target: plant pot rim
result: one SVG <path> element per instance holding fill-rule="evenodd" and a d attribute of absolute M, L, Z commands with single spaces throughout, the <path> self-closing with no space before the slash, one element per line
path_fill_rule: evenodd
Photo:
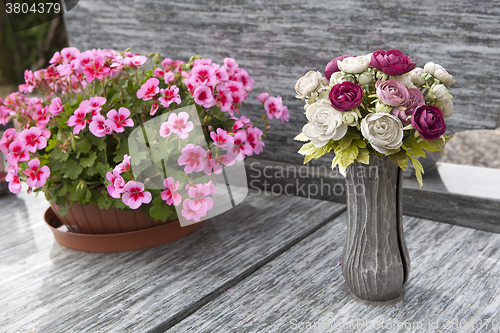
<path fill-rule="evenodd" d="M 201 226 L 203 222 L 181 227 L 178 220 L 168 222 L 163 225 L 135 231 L 119 233 L 105 234 L 83 234 L 63 231 L 56 229 L 63 225 L 50 206 L 44 214 L 44 221 L 52 231 L 57 242 L 61 245 L 74 250 L 89 252 L 105 253 L 130 251 L 148 248 L 170 242 L 187 235 L 193 232 Z"/>

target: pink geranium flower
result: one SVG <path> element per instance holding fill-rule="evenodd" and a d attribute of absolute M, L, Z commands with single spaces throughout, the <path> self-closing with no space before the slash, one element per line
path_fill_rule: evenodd
<path fill-rule="evenodd" d="M 170 71 L 169 71 L 164 74 L 164 80 L 166 84 L 170 84 L 174 82 L 175 80 L 175 76 L 174 72 Z"/>
<path fill-rule="evenodd" d="M 9 171 L 6 176 L 5 180 L 9 183 L 8 187 L 10 192 L 14 194 L 20 193 L 21 187 L 20 179 L 17 172 L 15 171 Z"/>
<path fill-rule="evenodd" d="M 265 103 L 265 101 L 269 98 L 269 94 L 265 92 L 264 93 L 258 94 L 256 97 L 259 102 L 264 103 Z"/>
<path fill-rule="evenodd" d="M 162 89 L 161 92 L 164 96 L 160 97 L 159 100 L 160 101 L 162 106 L 165 107 L 169 107 L 171 103 L 176 103 L 179 105 L 181 102 L 181 98 L 179 94 L 179 89 L 177 86 L 173 85 L 168 89 Z"/>
<path fill-rule="evenodd" d="M 106 102 L 106 98 L 98 96 L 90 98 L 89 102 L 89 106 L 91 113 L 92 111 L 92 116 L 94 116 L 100 113 L 102 107 Z"/>
<path fill-rule="evenodd" d="M 119 199 L 124 191 L 123 189 L 125 185 L 125 182 L 116 169 L 112 172 L 114 173 L 108 172 L 106 175 L 106 179 L 112 183 L 107 186 L 107 190 L 110 196 L 114 198 Z"/>
<path fill-rule="evenodd" d="M 79 132 L 85 128 L 87 123 L 86 116 L 87 112 L 83 110 L 79 107 L 69 119 L 67 122 L 68 126 L 73 127 L 73 134 L 77 135 Z"/>
<path fill-rule="evenodd" d="M 245 69 L 241 68 L 238 68 L 236 72 L 235 77 L 239 82 L 241 82 L 245 91 L 249 92 L 253 89 L 254 85 L 254 81 Z"/>
<path fill-rule="evenodd" d="M 191 210 L 196 211 L 205 215 L 209 210 L 213 208 L 213 199 L 209 196 L 211 193 L 211 187 L 207 184 L 197 184 L 190 187 L 188 191 L 188 195 L 193 199 L 188 201 L 188 206 Z"/>
<path fill-rule="evenodd" d="M 243 156 L 239 157 L 237 156 L 243 154 L 237 154 L 230 152 L 224 155 L 220 156 L 218 160 L 223 164 L 226 166 L 231 166 L 235 164 L 235 162 L 237 159 L 238 158 L 241 160 L 243 160 Z"/>
<path fill-rule="evenodd" d="M 104 64 L 104 59 L 101 55 L 97 55 L 93 60 L 94 61 L 90 63 L 84 67 L 83 71 L 86 77 L 87 82 L 91 82 L 96 78 L 100 80 L 103 79 L 104 75 L 108 73 L 111 69 Z"/>
<path fill-rule="evenodd" d="M 206 86 L 199 86 L 194 90 L 193 95 L 194 100 L 196 104 L 201 105 L 206 108 L 210 108 L 216 104 L 216 101 L 212 93 L 212 89 L 210 87 Z"/>
<path fill-rule="evenodd" d="M 247 128 L 247 141 L 250 145 L 254 154 L 259 154 L 262 152 L 263 148 L 265 145 L 263 141 L 259 138 L 263 135 L 263 133 L 259 128 L 253 127 L 249 127 L 251 128 Z"/>
<path fill-rule="evenodd" d="M 153 72 L 153 75 L 158 78 L 160 78 L 164 77 L 165 73 L 165 71 L 160 67 L 156 67 Z"/>
<path fill-rule="evenodd" d="M 214 144 L 222 149 L 227 150 L 231 149 L 233 147 L 234 143 L 234 138 L 228 134 L 228 132 L 221 128 L 217 128 L 217 133 L 213 132 L 210 133 L 210 136 L 214 142 Z"/>
<path fill-rule="evenodd" d="M 114 173 L 115 171 L 119 174 L 126 172 L 130 169 L 130 161 L 131 157 L 127 154 L 125 154 L 123 158 L 123 161 L 116 166 L 113 171 Z"/>
<path fill-rule="evenodd" d="M 223 168 L 218 159 L 216 159 L 212 158 L 212 155 L 210 150 L 211 149 L 207 150 L 207 158 L 205 161 L 204 167 L 203 171 L 208 175 L 211 175 L 212 171 L 215 174 L 220 174 L 223 170 Z"/>
<path fill-rule="evenodd" d="M 107 134 L 108 130 L 107 131 L 108 126 L 106 126 L 104 116 L 103 116 L 99 114 L 94 116 L 93 115 L 91 123 L 89 125 L 89 129 L 91 133 L 97 137 L 103 137 Z"/>
<path fill-rule="evenodd" d="M 23 130 L 19 136 L 19 140 L 25 145 L 27 151 L 34 153 L 38 150 L 47 147 L 47 138 L 42 135 L 42 131 L 36 127 L 30 127 L 32 128 Z M 50 133 L 49 136 L 50 138 Z"/>
<path fill-rule="evenodd" d="M 230 110 L 232 106 L 233 100 L 231 92 L 227 90 L 223 90 L 218 92 L 217 99 L 216 105 L 220 107 L 221 111 L 226 112 Z"/>
<path fill-rule="evenodd" d="M 152 99 L 159 93 L 159 80 L 156 78 L 150 78 L 145 82 L 137 92 L 137 98 L 144 100 L 144 101 Z"/>
<path fill-rule="evenodd" d="M 203 216 L 204 217 L 207 213 L 207 212 L 201 209 L 197 211 L 194 210 L 189 207 L 189 205 L 191 201 L 191 199 L 186 199 L 183 201 L 183 205 L 182 216 L 184 217 L 188 220 L 193 220 L 197 222 L 199 222 Z"/>
<path fill-rule="evenodd" d="M 123 203 L 132 209 L 136 209 L 140 207 L 143 203 L 146 204 L 150 203 L 152 199 L 151 192 L 144 191 L 145 187 L 142 183 L 134 181 L 130 181 L 126 183 L 123 189 L 124 191 L 122 198 Z"/>
<path fill-rule="evenodd" d="M 58 114 L 64 110 L 64 105 L 62 105 L 61 99 L 58 97 L 57 97 L 52 100 L 50 105 L 49 107 L 49 111 L 53 116 L 57 116 Z"/>
<path fill-rule="evenodd" d="M 279 96 L 275 97 L 270 97 L 265 101 L 264 106 L 265 109 L 270 120 L 274 118 L 279 119 L 281 116 L 284 106 L 282 102 L 282 98 Z"/>
<path fill-rule="evenodd" d="M 214 68 L 205 63 L 199 62 L 192 68 L 191 75 L 189 79 L 190 83 L 197 87 L 202 86 L 214 87 L 217 83 L 217 79 Z M 200 60 L 202 59 L 197 59 Z"/>
<path fill-rule="evenodd" d="M 168 122 L 164 122 L 160 127 L 160 136 L 162 136 L 164 138 L 169 138 L 172 133 L 172 132 L 169 126 Z"/>
<path fill-rule="evenodd" d="M 184 172 L 188 174 L 195 172 L 201 172 L 204 168 L 204 161 L 203 159 L 207 157 L 207 152 L 200 146 L 196 146 L 196 148 L 193 144 L 189 144 L 181 150 L 181 155 L 178 160 L 178 165 L 181 166 L 185 165 Z"/>
<path fill-rule="evenodd" d="M 147 57 L 143 56 L 135 55 L 137 56 L 128 57 L 124 59 L 124 64 L 128 66 L 135 67 L 137 68 L 141 66 L 147 61 Z"/>
<path fill-rule="evenodd" d="M 170 114 L 167 122 L 168 126 L 172 132 L 178 135 L 180 139 L 185 139 L 189 136 L 189 132 L 193 131 L 194 126 L 192 121 L 188 121 L 189 114 L 185 112 L 179 112 L 178 114 L 174 113 Z"/>
<path fill-rule="evenodd" d="M 19 162 L 28 161 L 30 157 L 28 152 L 24 143 L 18 140 L 16 140 L 9 145 L 9 149 L 10 151 L 7 156 L 6 159 L 9 164 L 13 165 L 17 165 Z"/>
<path fill-rule="evenodd" d="M 159 108 L 159 105 L 156 100 L 152 105 L 150 111 L 149 115 L 153 116 L 155 115 Z"/>
<path fill-rule="evenodd" d="M 22 172 L 28 177 L 26 182 L 29 187 L 41 187 L 45 185 L 47 179 L 50 175 L 50 170 L 47 165 L 40 168 L 40 161 L 37 159 L 32 159 L 28 164 L 29 168 Z"/>
<path fill-rule="evenodd" d="M 178 189 L 180 184 L 179 181 L 175 181 L 173 177 L 168 177 L 164 180 L 164 184 L 166 188 L 167 189 L 161 192 L 161 196 L 162 200 L 165 200 L 168 205 L 172 205 L 177 206 L 181 203 L 182 197 L 179 193 L 175 193 Z"/>
<path fill-rule="evenodd" d="M 247 141 L 247 135 L 246 131 L 242 130 L 236 133 L 234 137 L 234 145 L 231 151 L 234 154 L 236 154 L 236 160 L 241 161 L 244 159 L 244 155 L 251 156 L 253 151 L 251 146 Z"/>
<path fill-rule="evenodd" d="M 107 114 L 108 119 L 104 123 L 114 131 L 118 133 L 124 132 L 124 127 L 133 127 L 134 123 L 132 119 L 128 118 L 130 115 L 130 111 L 126 108 L 120 107 L 118 112 L 114 109 L 109 111 Z"/>
<path fill-rule="evenodd" d="M 18 136 L 18 134 L 14 128 L 10 128 L 5 130 L 1 139 L 0 140 L 0 149 L 4 154 L 8 154 L 10 145 Z"/>

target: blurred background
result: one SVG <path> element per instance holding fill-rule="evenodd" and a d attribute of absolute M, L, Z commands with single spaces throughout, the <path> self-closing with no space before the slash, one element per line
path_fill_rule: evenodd
<path fill-rule="evenodd" d="M 63 17 L 57 17 L 53 14 L 46 14 L 46 18 L 38 14 L 27 15 L 26 20 L 21 23 L 27 27 L 32 26 L 51 19 L 50 15 L 54 15 L 54 19 L 32 28 L 13 33 L 7 16 L 4 11 L 0 11 L 0 98 L 4 98 L 12 92 L 16 91 L 19 84 L 24 83 L 24 69 L 30 69 L 34 71 L 47 66 L 54 52 L 60 50 L 69 44 L 65 28 Z M 500 168 L 500 129 L 494 130 L 478 130 L 456 133 L 453 139 L 447 144 L 444 157 L 441 157 L 440 162 L 454 163 L 493 168 Z M 2 158 L 0 158 L 0 180 L 3 180 L 2 165 Z M 0 124 L 0 136 L 4 130 Z M 290 94 L 295 93 L 290 90 Z"/>

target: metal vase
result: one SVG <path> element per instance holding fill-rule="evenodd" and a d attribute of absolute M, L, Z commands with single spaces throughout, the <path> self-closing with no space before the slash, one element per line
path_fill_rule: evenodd
<path fill-rule="evenodd" d="M 402 193 L 403 171 L 388 157 L 382 157 L 370 156 L 370 165 L 356 163 L 348 168 L 346 177 L 347 185 L 347 207 L 348 219 L 347 236 L 342 255 L 342 270 L 345 281 L 354 295 L 361 299 L 369 301 L 389 301 L 401 297 L 409 275 L 410 263 L 407 246 L 404 238 L 402 218 Z"/>

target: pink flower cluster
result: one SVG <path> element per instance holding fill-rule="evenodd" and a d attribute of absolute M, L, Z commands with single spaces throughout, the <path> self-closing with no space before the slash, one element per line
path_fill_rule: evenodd
<path fill-rule="evenodd" d="M 189 117 L 189 114 L 185 112 L 179 112 L 179 114 L 173 113 L 170 114 L 167 121 L 163 123 L 160 127 L 160 134 L 163 138 L 167 138 L 171 136 L 171 134 L 175 134 L 181 139 L 185 139 L 189 136 L 189 132 L 193 130 L 194 126 L 192 121 L 188 121 Z"/>
<path fill-rule="evenodd" d="M 18 134 L 14 128 L 7 129 L 0 140 L 0 151 L 7 155 L 6 159 L 9 164 L 6 179 L 9 184 L 9 190 L 13 193 L 19 193 L 21 188 L 19 171 L 20 169 L 19 163 L 28 161 L 28 169 L 24 170 L 23 174 L 27 176 L 27 183 L 29 187 L 41 187 L 45 185 L 46 181 L 50 174 L 50 169 L 46 166 L 40 167 L 40 160 L 36 159 L 30 160 L 30 153 L 36 153 L 37 150 L 44 149 L 47 145 L 47 140 L 50 136 L 50 131 L 46 129 L 42 130 L 36 127 L 25 129 Z"/>
<path fill-rule="evenodd" d="M 274 119 L 272 118 L 280 119 L 284 123 L 289 121 L 289 115 L 288 107 L 284 105 L 281 97 L 279 96 L 273 97 L 272 95 L 270 98 L 268 93 L 262 93 L 257 95 L 257 99 L 263 104 L 269 119 Z"/>
<path fill-rule="evenodd" d="M 134 127 L 134 121 L 128 117 L 130 117 L 130 111 L 126 108 L 122 107 L 117 111 L 113 109 L 107 112 L 107 119 L 100 113 L 102 106 L 106 103 L 106 99 L 103 97 L 93 97 L 88 100 L 84 100 L 75 111 L 73 115 L 69 117 L 67 122 L 68 126 L 73 127 L 73 134 L 77 135 L 81 130 L 85 129 L 87 124 L 89 124 L 89 131 L 97 137 L 102 137 L 113 132 L 120 133 L 124 132 L 126 127 Z"/>
<path fill-rule="evenodd" d="M 254 81 L 245 69 L 239 67 L 233 58 L 224 58 L 224 65 L 220 66 L 218 64 L 212 63 L 210 59 L 199 59 L 195 60 L 194 65 L 190 73 L 183 72 L 184 82 L 190 92 L 193 96 L 195 103 L 206 108 L 217 106 L 224 112 L 228 112 L 233 116 L 234 112 L 239 113 L 239 108 L 242 103 L 247 97 L 247 93 L 253 89 Z"/>
<path fill-rule="evenodd" d="M 184 173 L 189 174 L 196 172 L 204 172 L 209 176 L 213 171 L 216 175 L 222 172 L 222 165 L 229 166 L 233 165 L 237 161 L 242 161 L 245 157 L 262 152 L 265 143 L 261 139 L 263 132 L 258 128 L 253 126 L 249 120 L 242 115 L 240 119 L 233 117 L 236 121 L 231 132 L 225 130 L 220 128 L 210 134 L 214 147 L 207 150 L 200 146 L 195 146 L 191 144 L 186 145 L 181 151 L 181 155 L 178 159 L 178 166 L 184 166 Z M 214 158 L 214 152 L 217 152 L 217 157 Z"/>
<path fill-rule="evenodd" d="M 208 211 L 212 209 L 214 204 L 212 196 L 216 193 L 216 187 L 210 180 L 208 183 L 189 186 L 188 191 L 189 198 L 188 198 L 183 201 L 183 205 L 182 216 L 189 220 L 193 220 L 199 222 L 201 218 L 207 215 Z"/>
<path fill-rule="evenodd" d="M 107 185 L 107 190 L 110 196 L 116 199 L 122 199 L 123 203 L 132 209 L 138 209 L 143 203 L 147 204 L 151 202 L 152 196 L 150 192 L 145 191 L 145 187 L 143 183 L 131 180 L 126 183 L 121 174 L 130 170 L 130 158 L 128 155 L 124 155 L 123 161 L 114 168 L 112 173 L 108 172 L 106 175 L 106 179 L 112 184 Z"/>

